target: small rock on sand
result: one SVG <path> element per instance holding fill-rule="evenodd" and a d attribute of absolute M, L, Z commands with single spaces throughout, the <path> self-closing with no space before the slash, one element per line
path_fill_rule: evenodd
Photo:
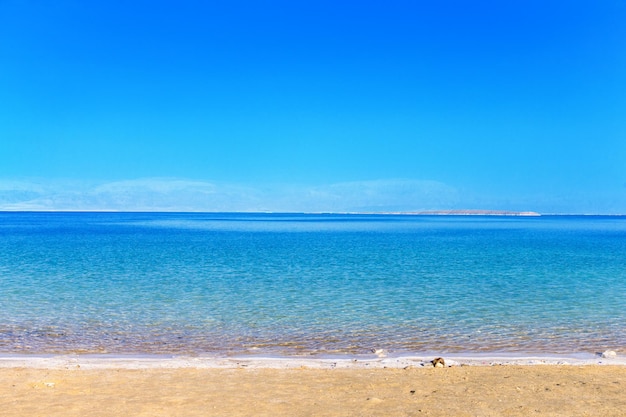
<path fill-rule="evenodd" d="M 383 402 L 383 400 L 379 398 L 375 397 L 369 397 L 371 398 L 367 398 L 367 402 L 368 401 L 372 404 L 378 404 Z"/>
<path fill-rule="evenodd" d="M 434 367 L 445 367 L 445 362 L 443 358 L 439 357 L 438 357 L 431 361 Z"/>
<path fill-rule="evenodd" d="M 617 355 L 615 351 L 609 350 L 607 350 L 601 354 L 601 357 L 604 358 L 615 358 Z"/>

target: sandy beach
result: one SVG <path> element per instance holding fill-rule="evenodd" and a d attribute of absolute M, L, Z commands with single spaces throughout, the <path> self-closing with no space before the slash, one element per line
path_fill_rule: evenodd
<path fill-rule="evenodd" d="M 426 361 L 389 359 L 366 361 L 308 361 L 240 360 L 206 361 L 194 359 L 144 360 L 127 359 L 114 361 L 100 359 L 62 358 L 27 359 L 12 358 L 0 361 L 0 405 L 3 416 L 252 416 L 516 416 L 536 415 L 557 416 L 623 416 L 626 409 L 626 366 L 620 361 L 598 360 L 594 362 L 558 364 L 564 361 L 543 361 L 510 362 L 500 361 L 464 363 L 454 360 L 452 366 L 435 368 Z"/>

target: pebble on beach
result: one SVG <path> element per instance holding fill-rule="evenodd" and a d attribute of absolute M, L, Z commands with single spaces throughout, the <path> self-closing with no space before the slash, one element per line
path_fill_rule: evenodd
<path fill-rule="evenodd" d="M 434 367 L 445 367 L 445 362 L 443 358 L 439 357 L 438 357 L 431 361 Z"/>
<path fill-rule="evenodd" d="M 381 358 L 387 357 L 388 351 L 384 349 L 372 349 L 372 353 Z"/>
<path fill-rule="evenodd" d="M 610 350 L 607 350 L 601 354 L 601 357 L 604 358 L 615 358 L 617 355 L 618 354 L 614 351 Z"/>

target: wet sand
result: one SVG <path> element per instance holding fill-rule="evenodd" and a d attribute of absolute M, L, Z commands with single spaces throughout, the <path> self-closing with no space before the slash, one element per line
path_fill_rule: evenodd
<path fill-rule="evenodd" d="M 430 366 L 386 367 L 340 367 L 332 368 L 248 366 L 241 362 L 235 367 L 215 367 L 93 366 L 67 363 L 62 366 L 14 366 L 19 364 L 6 363 L 0 367 L 0 414 L 7 417 L 22 416 L 340 416 L 623 416 L 626 409 L 626 365 L 514 365 L 434 367 Z"/>

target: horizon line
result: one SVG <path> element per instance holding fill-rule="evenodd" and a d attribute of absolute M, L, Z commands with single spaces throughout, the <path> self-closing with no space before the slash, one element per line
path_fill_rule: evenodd
<path fill-rule="evenodd" d="M 0 209 L 0 213 L 121 213 L 146 213 L 210 214 L 289 214 L 312 215 L 361 215 L 414 216 L 437 216 L 441 217 L 450 216 L 459 216 L 470 217 L 474 216 L 507 217 L 531 217 L 554 216 L 596 216 L 617 217 L 626 216 L 626 213 L 577 213 L 573 212 L 555 213 L 544 213 L 532 211 L 485 210 L 440 210 L 418 211 L 379 211 L 288 211 L 270 211 L 258 210 L 242 211 L 178 210 L 128 210 L 106 209 L 31 209 L 24 210 L 15 209 Z"/>

